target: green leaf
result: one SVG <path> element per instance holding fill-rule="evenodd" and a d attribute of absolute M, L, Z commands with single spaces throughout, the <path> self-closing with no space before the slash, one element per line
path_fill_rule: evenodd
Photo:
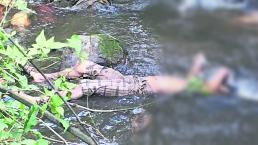
<path fill-rule="evenodd" d="M 35 145 L 48 145 L 50 143 L 46 140 L 44 139 L 41 139 L 37 140 L 37 141 Z"/>
<path fill-rule="evenodd" d="M 88 57 L 88 53 L 86 53 L 85 51 L 79 54 L 81 55 L 79 56 L 81 61 L 86 60 Z"/>
<path fill-rule="evenodd" d="M 66 43 L 56 42 L 54 41 L 54 37 L 51 37 L 48 41 L 47 39 L 46 46 L 47 48 L 54 49 L 58 49 L 66 47 L 68 45 Z"/>
<path fill-rule="evenodd" d="M 56 95 L 54 96 L 52 96 L 50 100 L 50 103 L 51 107 L 58 107 L 64 104 L 63 100 L 58 96 Z"/>
<path fill-rule="evenodd" d="M 28 80 L 26 76 L 16 73 L 15 74 L 18 79 L 18 81 L 21 86 L 21 88 L 25 88 L 23 89 L 28 88 L 29 84 L 28 85 Z"/>
<path fill-rule="evenodd" d="M 2 99 L 0 102 L 0 110 L 5 110 L 6 109 L 5 102 L 4 103 Z"/>
<path fill-rule="evenodd" d="M 61 77 L 56 80 L 55 81 L 54 83 L 57 88 L 64 91 L 69 91 L 77 86 L 76 84 L 68 82 L 64 76 Z"/>
<path fill-rule="evenodd" d="M 74 48 L 75 51 L 77 55 L 79 55 L 81 51 L 82 46 L 82 42 L 80 36 L 81 35 L 72 35 L 70 39 L 67 39 L 68 43 L 68 47 Z"/>
<path fill-rule="evenodd" d="M 22 11 L 27 9 L 27 2 L 24 0 L 16 0 L 16 3 L 15 4 L 16 8 Z"/>
<path fill-rule="evenodd" d="M 32 48 L 27 49 L 29 50 L 27 54 L 27 55 L 29 58 L 40 54 L 40 53 L 39 49 L 34 45 L 36 44 L 32 45 L 34 47 Z"/>
<path fill-rule="evenodd" d="M 64 132 L 66 132 L 69 127 L 70 126 L 69 121 L 65 120 L 61 119 L 63 120 L 60 119 L 60 121 L 62 125 L 64 128 Z"/>
<path fill-rule="evenodd" d="M 44 30 L 42 30 L 40 34 L 37 36 L 36 40 L 36 44 L 31 45 L 33 46 L 33 47 L 29 49 L 28 56 L 31 56 L 29 57 L 40 55 L 41 58 L 47 57 L 48 55 L 51 51 L 51 50 L 56 49 L 60 49 L 68 46 L 68 44 L 67 43 L 57 42 L 54 40 L 54 37 L 51 37 L 51 38 L 47 40 L 46 36 L 45 35 Z"/>
<path fill-rule="evenodd" d="M 64 116 L 64 111 L 63 107 L 56 107 L 55 110 L 59 115 Z"/>
<path fill-rule="evenodd" d="M 10 145 L 23 145 L 21 143 L 17 142 L 14 142 L 10 143 Z M 29 143 L 28 145 L 30 145 Z M 27 144 L 26 143 L 26 145 L 27 145 Z"/>
<path fill-rule="evenodd" d="M 42 30 L 40 34 L 36 37 L 36 42 L 39 46 L 40 45 L 44 46 L 46 41 L 47 41 L 45 35 L 44 30 Z"/>
<path fill-rule="evenodd" d="M 48 107 L 48 104 L 43 104 L 41 107 L 41 116 L 44 116 L 44 114 L 46 111 Z"/>
<path fill-rule="evenodd" d="M 0 131 L 0 138 L 1 140 L 9 138 L 11 136 L 10 133 L 9 133 L 5 131 Z"/>
<path fill-rule="evenodd" d="M 36 138 L 42 139 L 43 137 L 43 136 L 40 132 L 36 130 L 32 130 L 31 132 L 36 136 L 38 137 Z"/>
<path fill-rule="evenodd" d="M 39 90 L 38 86 L 30 84 L 30 85 L 27 86 L 27 89 L 30 90 Z"/>
<path fill-rule="evenodd" d="M 8 128 L 8 125 L 4 123 L 2 119 L 0 121 L 0 131 L 2 131 L 7 128 Z"/>
<path fill-rule="evenodd" d="M 37 105 L 33 105 L 30 110 L 29 115 L 28 113 L 28 118 L 25 123 L 24 130 L 25 134 L 26 133 L 32 129 L 32 127 L 34 127 L 37 123 L 37 115 L 39 111 L 39 106 Z"/>
<path fill-rule="evenodd" d="M 36 141 L 31 139 L 26 139 L 22 141 L 21 144 L 28 145 L 35 145 L 36 143 Z"/>
<path fill-rule="evenodd" d="M 10 133 L 12 133 L 12 138 L 17 139 L 17 140 L 21 138 L 23 134 L 23 129 L 20 129 L 16 130 Z"/>

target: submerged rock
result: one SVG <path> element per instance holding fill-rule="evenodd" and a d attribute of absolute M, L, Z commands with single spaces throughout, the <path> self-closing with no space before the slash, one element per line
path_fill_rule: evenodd
<path fill-rule="evenodd" d="M 69 0 L 59 0 L 61 1 L 57 0 L 59 1 L 54 1 L 51 3 L 58 7 L 64 7 L 62 8 L 68 7 L 72 7 L 76 2 L 77 1 L 71 0 L 67 1 Z"/>
<path fill-rule="evenodd" d="M 124 57 L 125 52 L 123 48 L 120 45 L 119 41 L 111 36 L 103 34 L 100 34 L 96 35 L 86 36 L 82 35 L 80 36 L 82 41 L 82 52 L 86 52 L 88 54 L 88 58 L 87 59 L 94 62 L 105 66 L 110 65 L 116 65 L 122 61 Z M 63 60 L 61 65 L 61 69 L 62 69 L 74 66 L 79 61 L 79 57 L 70 49 L 66 49 L 63 53 Z"/>

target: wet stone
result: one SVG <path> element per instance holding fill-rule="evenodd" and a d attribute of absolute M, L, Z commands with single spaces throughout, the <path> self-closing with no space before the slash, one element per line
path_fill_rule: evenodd
<path fill-rule="evenodd" d="M 82 52 L 86 52 L 88 55 L 87 59 L 96 63 L 106 66 L 112 65 L 113 66 L 117 65 L 122 62 L 125 52 L 124 54 L 124 49 L 122 48 L 117 40 L 111 36 L 102 34 L 98 34 L 100 35 L 96 35 L 86 36 L 82 35 L 80 36 L 82 41 Z M 61 69 L 68 68 L 74 66 L 79 61 L 79 57 L 70 49 L 65 49 L 63 53 L 63 60 L 61 65 Z"/>
<path fill-rule="evenodd" d="M 105 3 L 101 3 L 96 0 L 84 1 L 86 0 L 81 0 L 81 2 L 78 2 L 76 5 L 72 6 L 72 9 L 76 9 L 83 10 L 88 9 L 93 10 L 99 12 L 107 12 L 111 13 L 116 12 L 116 8 L 108 3 L 107 2 Z"/>
<path fill-rule="evenodd" d="M 60 0 L 62 1 L 54 1 L 53 4 L 58 7 L 69 8 L 67 9 L 74 10 L 89 10 L 99 12 L 105 12 L 112 13 L 117 11 L 116 8 L 117 7 L 112 6 L 109 0 L 68 0 L 70 1 L 64 0 Z"/>

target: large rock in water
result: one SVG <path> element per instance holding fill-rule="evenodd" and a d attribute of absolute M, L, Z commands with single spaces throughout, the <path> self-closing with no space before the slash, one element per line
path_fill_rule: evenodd
<path fill-rule="evenodd" d="M 123 59 L 125 55 L 124 50 L 120 45 L 119 41 L 111 36 L 103 34 L 97 34 L 99 35 L 95 35 L 87 36 L 81 35 L 82 47 L 81 51 L 83 52 L 81 53 L 86 52 L 88 55 L 87 60 L 89 60 L 104 66 L 111 65 L 116 65 L 120 63 Z M 61 65 L 61 69 L 68 68 L 74 66 L 80 59 L 75 53 L 72 49 L 65 49 L 63 53 L 63 60 Z"/>
<path fill-rule="evenodd" d="M 94 11 L 105 12 L 115 12 L 115 10 L 116 10 L 114 6 L 111 6 L 111 0 L 60 0 L 62 1 L 58 0 L 60 1 L 54 1 L 53 4 L 58 7 L 64 7 L 69 8 L 73 10 L 85 10 L 89 9 Z"/>
<path fill-rule="evenodd" d="M 111 0 L 78 0 L 76 4 L 72 6 L 72 9 L 81 9 L 79 10 L 89 9 L 100 12 L 110 12 L 112 13 L 116 11 L 116 8 L 115 7 L 111 5 Z"/>

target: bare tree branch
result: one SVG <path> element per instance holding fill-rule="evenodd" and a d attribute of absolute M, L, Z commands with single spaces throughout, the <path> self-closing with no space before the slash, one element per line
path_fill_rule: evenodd
<path fill-rule="evenodd" d="M 20 97 L 19 92 L 11 90 L 8 90 L 0 86 L 0 92 L 8 94 L 9 96 L 25 105 L 29 107 L 31 107 L 32 106 L 34 102 L 30 100 L 24 99 L 21 95 Z M 85 134 L 78 129 L 74 127 L 71 126 L 66 130 L 75 136 L 79 138 L 86 143 L 88 143 L 90 145 L 96 145 L 95 141 L 89 136 Z M 45 117 L 49 120 L 54 123 L 59 127 L 61 127 L 63 130 L 64 128 L 60 122 L 58 118 L 56 118 L 53 114 L 48 111 L 45 111 L 44 116 Z M 40 107 L 40 111 L 42 111 L 41 109 Z"/>

